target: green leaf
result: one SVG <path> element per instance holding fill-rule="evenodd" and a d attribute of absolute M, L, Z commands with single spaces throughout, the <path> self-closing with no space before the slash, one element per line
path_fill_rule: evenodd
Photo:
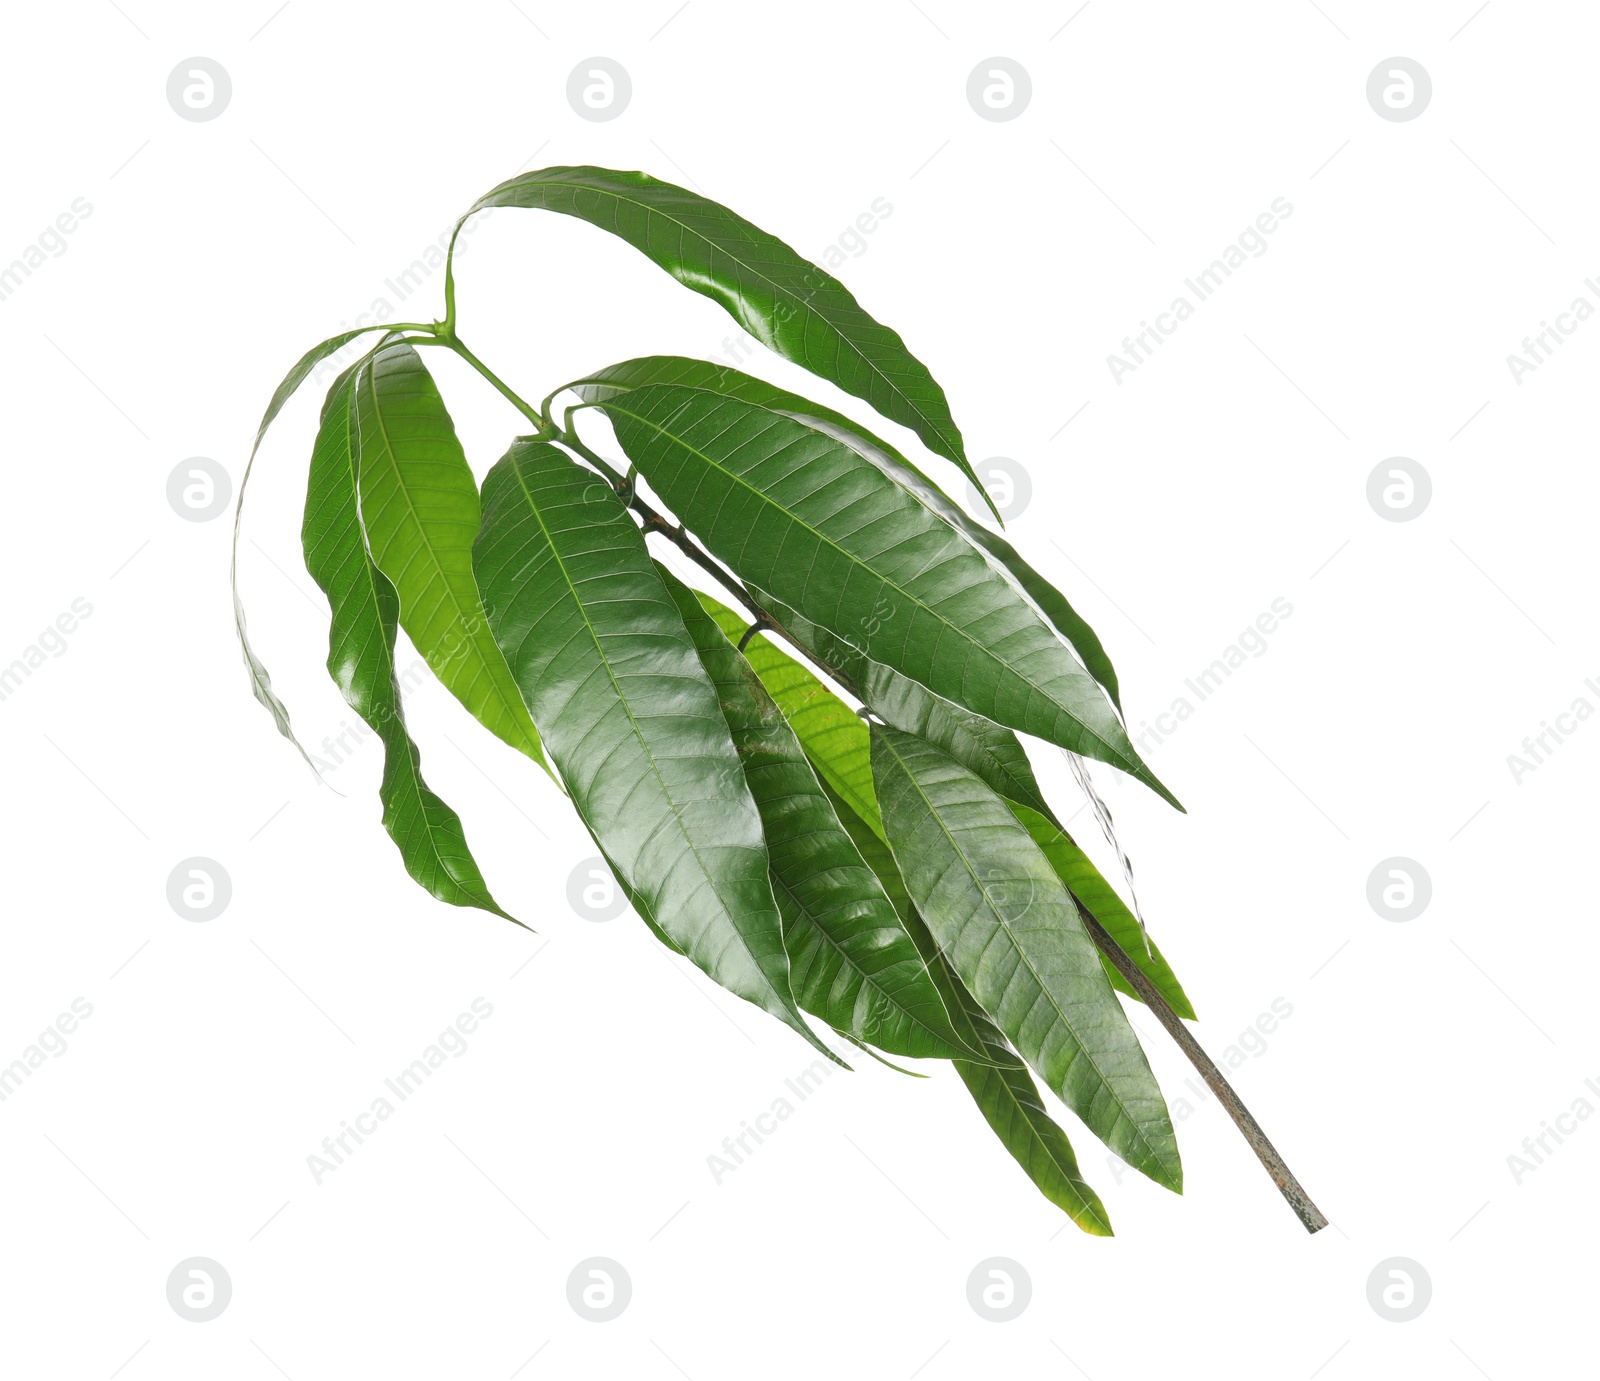
<path fill-rule="evenodd" d="M 237 557 L 244 499 L 259 446 L 266 432 L 284 405 L 317 364 L 359 336 L 374 328 L 362 328 L 334 336 L 315 346 L 298 360 L 274 391 L 258 428 L 240 485 L 231 542 L 230 581 L 236 632 L 255 697 L 271 714 L 280 733 L 293 744 L 314 772 L 314 765 L 292 730 L 288 710 L 273 689 L 268 671 L 255 652 L 250 642 L 237 578 Z"/>
<path fill-rule="evenodd" d="M 332 612 L 327 666 L 346 700 L 380 736 L 386 755 L 380 791 L 384 826 L 398 846 L 409 875 L 437 899 L 455 905 L 471 905 L 514 920 L 495 903 L 470 852 L 459 816 L 421 778 L 419 753 L 407 731 L 394 660 L 399 604 L 393 585 L 370 561 L 358 513 L 352 368 L 336 378 L 325 403 L 311 460 L 302 536 L 307 569 L 328 598 Z"/>
<path fill-rule="evenodd" d="M 505 206 L 548 210 L 582 219 L 630 243 L 685 286 L 719 304 L 762 344 L 868 403 L 884 416 L 913 430 L 930 449 L 956 463 L 979 490 L 943 391 L 923 364 L 910 353 L 899 335 L 867 314 L 842 283 L 773 236 L 718 203 L 648 175 L 593 167 L 554 167 L 522 174 L 493 189 L 468 211 Z"/>
<path fill-rule="evenodd" d="M 373 561 L 398 591 L 401 625 L 438 679 L 487 729 L 543 766 L 545 761 L 536 727 L 485 620 L 472 566 L 472 546 L 480 525 L 479 493 L 442 398 L 415 348 L 402 342 L 382 349 L 357 372 L 355 387 L 360 451 L 360 508 Z"/>
<path fill-rule="evenodd" d="M 791 728 L 752 668 L 699 603 L 694 592 L 658 563 L 657 570 L 678 607 L 720 703 L 764 827 L 775 897 L 783 922 L 793 990 L 800 1006 L 839 1030 L 893 1054 L 916 1058 L 952 1058 L 980 1053 L 959 1040 L 924 963 L 877 880 L 841 826 Z"/>
<path fill-rule="evenodd" d="M 867 725 L 810 671 L 758 633 L 747 642 L 744 655 L 779 708 L 824 782 L 881 835 L 881 828 L 872 781 Z M 704 592 L 696 591 L 697 598 L 727 638 L 737 644 L 747 629 L 747 619 Z"/>
<path fill-rule="evenodd" d="M 841 821 L 896 907 L 950 1013 L 957 1033 L 987 1055 L 986 1061 L 956 1060 L 955 1068 L 992 1130 L 1044 1196 L 1063 1210 L 1084 1230 L 1094 1235 L 1112 1235 L 1107 1213 L 1094 1190 L 1082 1179 L 1070 1141 L 1045 1108 L 1029 1071 L 950 967 L 911 902 L 902 877 L 887 845 L 837 797 L 830 796 Z"/>
<path fill-rule="evenodd" d="M 699 390 L 653 384 L 602 403 L 629 458 L 665 503 L 741 578 L 781 600 L 865 654 L 978 715 L 1128 771 L 1176 805 L 1175 799 L 1140 760 L 1103 692 L 1022 596 L 969 543 L 900 486 L 845 444 L 782 414 Z"/>
<path fill-rule="evenodd" d="M 1103 687 L 1113 704 L 1121 711 L 1119 688 L 1115 668 L 1093 628 L 1076 612 L 1063 594 L 1022 557 L 1009 541 L 970 518 L 944 491 L 894 448 L 860 428 L 849 419 L 814 414 L 814 426 L 844 442 L 889 476 L 997 562 L 1033 601 L 1058 633 L 1067 640 L 1089 673 Z M 799 421 L 812 421 L 801 411 L 796 412 Z M 986 488 L 978 486 L 992 507 Z"/>
<path fill-rule="evenodd" d="M 1064 595 L 1038 572 L 1004 538 L 972 520 L 946 492 L 898 450 L 848 416 L 728 366 L 676 356 L 650 356 L 608 366 L 568 386 L 587 402 L 600 402 L 632 389 L 656 383 L 696 387 L 788 414 L 839 439 L 865 457 L 997 561 L 1037 605 L 1121 711 L 1116 671 L 1093 629 L 1078 615 Z"/>
<path fill-rule="evenodd" d="M 636 913 L 656 939 L 668 949 L 681 956 L 685 955 L 684 949 L 666 933 L 655 920 L 645 899 L 636 892 L 606 853 L 605 849 L 591 831 L 591 835 L 614 879 Z"/>
<path fill-rule="evenodd" d="M 840 670 L 866 706 L 891 725 L 933 742 L 983 779 L 999 794 L 1049 813 L 1028 758 L 1014 732 L 931 693 L 925 687 L 861 653 L 764 590 L 752 586 L 755 596 L 795 643 L 823 663 Z"/>
<path fill-rule="evenodd" d="M 1168 1187 L 1181 1192 L 1181 1165 L 1165 1101 L 1071 899 L 1046 858 L 1004 801 L 972 773 L 934 746 L 892 727 L 872 727 L 872 764 L 888 841 L 912 899 L 955 972 L 1046 1084 L 1123 1160 Z"/>
<path fill-rule="evenodd" d="M 1088 857 L 1062 829 L 1039 812 L 1013 800 L 1008 803 L 1070 893 L 1077 897 L 1167 1000 L 1177 1014 L 1189 1020 L 1196 1020 L 1192 1005 L 1158 947 L 1151 941 L 1146 951 L 1146 937 L 1137 919 Z M 1139 1000 L 1135 990 L 1102 954 L 1106 974 L 1115 988 Z"/>
<path fill-rule="evenodd" d="M 715 981 L 782 1020 L 834 1059 L 801 1016 L 793 996 L 779 918 L 771 890 L 761 821 L 716 696 L 676 606 L 652 564 L 642 536 L 609 484 L 548 443 L 518 439 L 484 481 L 482 527 L 473 554 L 488 621 L 570 793 L 574 805 L 638 908 Z"/>
<path fill-rule="evenodd" d="M 976 1000 L 954 974 L 945 969 L 963 1017 L 989 1057 L 989 1063 L 955 1061 L 957 1072 L 994 1133 L 1045 1197 L 1068 1214 L 1075 1224 L 1092 1236 L 1114 1236 L 1103 1202 L 1081 1175 L 1075 1154 L 1065 1131 L 1050 1117 L 1029 1071 Z M 967 1034 L 958 1019 L 957 1029 Z"/>

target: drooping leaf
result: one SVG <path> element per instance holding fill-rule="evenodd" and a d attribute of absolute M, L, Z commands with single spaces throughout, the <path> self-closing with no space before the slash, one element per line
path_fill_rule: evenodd
<path fill-rule="evenodd" d="M 274 391 L 258 428 L 239 488 L 231 542 L 230 581 L 236 632 L 254 696 L 271 714 L 280 733 L 293 744 L 309 765 L 314 766 L 292 729 L 287 708 L 273 689 L 269 672 L 255 652 L 249 639 L 246 620 L 238 585 L 237 558 L 244 500 L 257 452 L 264 435 L 284 405 L 317 364 L 372 328 L 360 328 L 324 340 L 300 358 Z"/>
<path fill-rule="evenodd" d="M 325 402 L 311 460 L 302 536 L 307 569 L 329 599 L 332 615 L 327 666 L 346 700 L 378 734 L 384 746 L 385 762 L 380 790 L 384 826 L 398 846 L 409 875 L 437 899 L 455 905 L 471 905 L 511 919 L 494 901 L 470 852 L 459 815 L 427 786 L 420 773 L 420 754 L 407 732 L 394 659 L 399 603 L 393 586 L 370 560 L 358 512 L 352 367 L 337 378 Z"/>
<path fill-rule="evenodd" d="M 1070 893 L 1077 897 L 1146 976 L 1179 1015 L 1192 1021 L 1196 1018 L 1191 1004 L 1159 948 L 1151 941 L 1148 948 L 1138 920 L 1084 852 L 1056 824 L 1037 811 L 1013 800 L 1008 803 Z M 1108 977 L 1115 988 L 1138 1000 L 1137 993 L 1105 956 L 1101 955 Z"/>
<path fill-rule="evenodd" d="M 939 749 L 903 731 L 876 725 L 871 729 L 873 769 L 887 838 L 912 900 L 956 973 L 1044 1082 L 1123 1160 L 1169 1188 L 1181 1191 L 1181 1164 L 1165 1101 L 1073 903 L 1051 865 L 1005 802 L 977 777 Z"/>
<path fill-rule="evenodd" d="M 1053 1120 L 1040 1097 L 1032 1075 L 973 996 L 941 959 L 954 999 L 989 1058 L 988 1064 L 966 1060 L 953 1062 L 960 1077 L 994 1133 L 1045 1197 L 1068 1214 L 1083 1231 L 1096 1236 L 1113 1236 L 1108 1214 L 1098 1195 L 1082 1177 L 1073 1148 L 1064 1130 Z M 958 1020 L 957 1030 L 967 1034 Z"/>
<path fill-rule="evenodd" d="M 804 1021 L 792 993 L 779 916 L 772 896 L 762 824 L 717 699 L 681 617 L 646 551 L 643 537 L 608 483 L 547 443 L 519 439 L 493 468 L 484 483 L 482 528 L 473 552 L 488 621 L 578 810 L 631 897 L 692 961 L 721 985 L 779 1018 L 835 1059 Z"/>
<path fill-rule="evenodd" d="M 554 167 L 521 174 L 491 190 L 468 211 L 505 206 L 548 210 L 582 219 L 626 241 L 687 287 L 719 304 L 763 345 L 865 401 L 884 416 L 914 430 L 928 448 L 954 462 L 977 485 L 942 389 L 896 333 L 870 316 L 842 283 L 775 237 L 716 202 L 640 172 L 623 172 L 595 167 Z"/>
<path fill-rule="evenodd" d="M 902 877 L 887 845 L 837 797 L 831 797 L 841 822 L 884 887 L 923 958 L 951 1016 L 957 1034 L 986 1052 L 986 1061 L 956 1060 L 955 1068 L 991 1129 L 1044 1196 L 1063 1210 L 1084 1230 L 1094 1235 L 1112 1235 L 1107 1213 L 1095 1192 L 1082 1178 L 1067 1134 L 1050 1116 L 1038 1093 L 1033 1077 L 946 961 L 911 902 Z"/>
<path fill-rule="evenodd" d="M 287 373 L 274 392 L 258 427 L 252 450 L 252 458 L 273 421 L 297 389 L 320 363 L 360 336 L 385 328 L 368 326 L 341 333 L 325 340 L 307 351 Z"/>
<path fill-rule="evenodd" d="M 973 520 L 945 491 L 897 449 L 844 414 L 725 365 L 676 356 L 650 356 L 610 365 L 568 386 L 587 402 L 598 402 L 635 388 L 660 383 L 699 388 L 789 414 L 839 439 L 871 461 L 993 558 L 1033 600 L 1121 711 L 1116 671 L 1093 629 L 1078 615 L 1064 595 L 1023 558 L 1007 540 Z"/>
<path fill-rule="evenodd" d="M 823 780 L 876 830 L 882 833 L 873 789 L 867 728 L 862 719 L 819 680 L 813 673 L 758 632 L 745 646 L 746 658 L 781 711 Z M 723 634 L 737 645 L 749 626 L 745 617 L 703 592 L 695 591 L 700 603 L 717 623 Z"/>
<path fill-rule="evenodd" d="M 661 498 L 742 579 L 774 596 L 870 657 L 972 712 L 1128 771 L 1176 805 L 1176 800 L 1139 758 L 1106 696 L 1023 597 L 957 532 L 850 447 L 793 419 L 744 402 L 678 386 L 651 385 L 602 403 L 629 458 Z"/>
<path fill-rule="evenodd" d="M 892 1054 L 916 1058 L 952 1058 L 980 1052 L 961 1043 L 921 958 L 877 880 L 841 826 L 794 733 L 752 668 L 699 603 L 694 592 L 658 563 L 658 572 L 678 607 L 720 703 L 764 827 L 775 896 L 783 923 L 793 991 L 801 1007 L 836 1028 Z"/>
<path fill-rule="evenodd" d="M 472 565 L 472 546 L 480 525 L 479 492 L 441 396 L 415 348 L 400 342 L 383 348 L 357 371 L 355 386 L 360 462 L 360 508 L 373 561 L 398 592 L 400 624 L 438 679 L 487 729 L 543 766 L 545 762 L 537 730 L 485 619 Z"/>

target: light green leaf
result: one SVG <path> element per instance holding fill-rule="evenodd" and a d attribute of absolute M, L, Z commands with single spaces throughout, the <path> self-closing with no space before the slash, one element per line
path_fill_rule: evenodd
<path fill-rule="evenodd" d="M 740 578 L 774 596 L 873 659 L 978 715 L 1130 772 L 1176 805 L 1176 801 L 1139 758 L 1110 702 L 1032 607 L 964 538 L 852 448 L 785 415 L 700 390 L 653 384 L 602 403 L 628 456 L 658 495 Z"/>
<path fill-rule="evenodd" d="M 502 206 L 542 209 L 583 219 L 631 244 L 686 287 L 718 303 L 763 345 L 867 402 L 884 416 L 912 429 L 930 449 L 952 461 L 977 485 L 942 389 L 894 331 L 871 318 L 839 280 L 797 254 L 788 245 L 720 204 L 640 172 L 623 172 L 595 167 L 555 167 L 522 174 L 494 188 L 467 212 Z"/>
<path fill-rule="evenodd" d="M 694 592 L 658 563 L 657 570 L 678 607 L 718 697 L 764 827 L 774 894 L 783 923 L 793 991 L 802 1008 L 839 1030 L 893 1054 L 916 1058 L 953 1058 L 981 1053 L 959 1040 L 924 963 L 877 880 L 841 826 L 794 733 L 752 668 L 699 603 Z"/>
<path fill-rule="evenodd" d="M 873 769 L 887 838 L 912 900 L 956 973 L 1044 1082 L 1123 1160 L 1170 1189 L 1181 1190 L 1182 1176 L 1176 1141 L 1164 1099 L 1071 899 L 1046 858 L 1003 799 L 948 755 L 916 737 L 886 726 L 871 728 Z"/>
<path fill-rule="evenodd" d="M 776 1016 L 833 1058 L 802 1018 L 793 996 L 779 918 L 771 890 L 762 824 L 712 685 L 674 603 L 646 552 L 644 539 L 609 485 L 550 444 L 520 439 L 493 468 L 484 483 L 482 528 L 473 554 L 490 626 L 582 818 L 637 906 L 699 967 L 726 988 Z"/>
<path fill-rule="evenodd" d="M 332 612 L 328 669 L 346 700 L 379 735 L 386 755 L 380 791 L 384 826 L 398 846 L 409 875 L 438 899 L 454 905 L 471 905 L 511 919 L 494 901 L 470 852 L 458 814 L 428 787 L 420 774 L 420 755 L 408 733 L 394 659 L 399 603 L 393 585 L 370 561 L 358 513 L 352 367 L 337 378 L 326 399 L 311 460 L 302 538 L 307 568 L 329 600 Z"/>
<path fill-rule="evenodd" d="M 840 671 L 867 707 L 891 725 L 929 740 L 957 759 L 1004 796 L 1049 812 L 1022 744 L 1013 732 L 931 693 L 925 687 L 860 652 L 765 591 L 753 586 L 755 597 L 795 643 L 823 663 Z"/>
<path fill-rule="evenodd" d="M 472 544 L 479 530 L 480 504 L 478 490 L 442 398 L 415 348 L 400 342 L 383 348 L 357 371 L 355 386 L 360 455 L 360 508 L 373 561 L 399 593 L 401 626 L 440 681 L 486 728 L 544 767 L 538 733 L 486 622 L 472 567 Z"/>
<path fill-rule="evenodd" d="M 745 645 L 745 656 L 780 709 L 823 781 L 842 797 L 875 830 L 882 833 L 872 782 L 867 726 L 860 717 L 809 670 L 758 633 Z M 723 634 L 737 645 L 748 628 L 747 619 L 702 591 L 695 592 L 700 603 L 717 623 Z"/>

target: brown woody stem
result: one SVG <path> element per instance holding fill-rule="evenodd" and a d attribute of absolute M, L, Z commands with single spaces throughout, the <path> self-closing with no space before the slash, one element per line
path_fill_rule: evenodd
<path fill-rule="evenodd" d="M 1327 1218 L 1318 1209 L 1228 1081 L 1145 974 L 1079 901 L 1078 908 L 1086 929 L 1102 951 L 1144 1001 L 1202 1077 L 1237 1126 L 1308 1233 L 1314 1233 L 1329 1224 Z"/>

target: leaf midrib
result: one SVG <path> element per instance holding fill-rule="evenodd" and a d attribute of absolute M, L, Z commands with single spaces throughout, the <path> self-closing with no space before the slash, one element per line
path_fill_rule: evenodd
<path fill-rule="evenodd" d="M 365 381 L 370 394 L 373 412 L 382 436 L 382 448 L 396 487 L 404 500 L 421 545 L 428 557 L 451 605 L 455 611 L 458 624 L 466 626 L 467 616 L 443 567 L 426 525 L 422 522 L 403 479 L 379 400 L 373 363 L 363 366 L 360 378 Z M 526 743 L 537 744 L 537 738 L 529 741 L 523 731 L 522 718 L 532 721 L 524 706 L 513 706 L 494 675 L 491 663 L 486 668 L 491 689 Z M 475 633 L 469 640 L 476 645 L 479 639 Z M 539 757 L 536 751 L 529 756 Z"/>

